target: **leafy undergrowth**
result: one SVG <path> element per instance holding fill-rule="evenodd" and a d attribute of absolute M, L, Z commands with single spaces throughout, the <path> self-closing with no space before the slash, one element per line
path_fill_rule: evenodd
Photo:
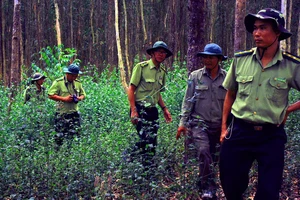
<path fill-rule="evenodd" d="M 181 104 L 184 93 L 186 81 L 185 70 L 175 67 L 174 71 L 168 74 L 168 84 L 163 96 L 173 117 L 173 122 L 165 125 L 161 112 L 157 152 L 155 159 L 155 166 L 147 174 L 139 162 L 127 162 L 123 160 L 123 152 L 132 147 L 137 139 L 134 127 L 130 123 L 128 114 L 129 108 L 126 95 L 121 86 L 117 74 L 101 75 L 95 82 L 95 77 L 81 77 L 87 96 L 86 100 L 80 103 L 80 109 L 82 116 L 82 124 L 81 137 L 64 143 L 60 150 L 55 150 L 53 138 L 55 133 L 53 125 L 54 107 L 54 102 L 48 99 L 44 105 L 34 102 L 23 105 L 21 93 L 12 102 L 9 114 L 7 108 L 10 103 L 8 98 L 9 90 L 1 87 L 0 94 L 2 98 L 0 105 L 0 199 L 116 199 L 200 199 L 196 185 L 198 173 L 197 167 L 184 166 L 182 156 L 184 152 L 183 139 L 176 141 L 175 136 L 177 129 Z M 300 197 L 299 191 L 300 187 L 300 156 L 299 111 L 290 116 L 286 128 L 289 138 L 286 148 L 286 163 L 284 173 L 284 180 L 281 193 L 281 200 L 288 199 L 296 199 Z M 251 200 L 254 195 L 257 178 L 255 164 L 251 171 L 249 187 L 244 196 Z M 299 100 L 299 92 L 292 91 L 291 101 Z M 225 199 L 220 186 L 217 192 L 219 199 Z M 219 184 L 219 178 L 215 179 Z"/>

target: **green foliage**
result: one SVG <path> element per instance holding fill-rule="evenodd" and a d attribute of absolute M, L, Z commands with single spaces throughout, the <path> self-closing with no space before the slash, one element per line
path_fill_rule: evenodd
<path fill-rule="evenodd" d="M 233 58 L 228 58 L 228 59 L 222 62 L 223 70 L 224 68 L 227 72 L 229 70 L 230 66 L 233 61 Z"/>
<path fill-rule="evenodd" d="M 63 44 L 58 46 L 42 48 L 40 52 L 39 51 L 40 56 L 40 60 L 42 60 L 44 64 L 43 68 L 44 70 L 44 74 L 52 81 L 56 78 L 60 77 L 62 75 L 63 69 L 64 68 L 68 66 L 69 64 L 74 63 L 79 65 L 81 61 L 80 60 L 76 58 L 77 54 L 77 50 L 73 48 L 64 48 Z M 33 62 L 31 66 L 33 70 L 33 71 L 43 73 L 43 70 L 34 63 Z"/>
<path fill-rule="evenodd" d="M 0 199 L 27 199 L 31 198 L 38 199 L 92 199 L 103 199 L 113 197 L 117 199 L 171 199 L 185 199 L 191 196 L 197 196 L 198 192 L 196 185 L 198 174 L 197 166 L 184 166 L 182 156 L 184 152 L 183 139 L 176 141 L 175 136 L 179 120 L 179 115 L 187 81 L 187 71 L 184 63 L 177 63 L 175 60 L 172 71 L 168 72 L 168 78 L 165 90 L 162 95 L 173 117 L 173 122 L 169 124 L 165 123 L 160 111 L 160 127 L 158 135 L 158 142 L 157 153 L 155 157 L 155 163 L 157 167 L 146 173 L 139 162 L 127 162 L 122 159 L 123 152 L 131 148 L 138 138 L 136 132 L 129 119 L 129 107 L 127 97 L 120 82 L 118 73 L 105 71 L 99 75 L 93 66 L 86 66 L 86 71 L 94 76 L 84 76 L 80 77 L 87 94 L 86 100 L 79 102 L 80 110 L 82 117 L 82 126 L 81 137 L 64 143 L 60 150 L 56 151 L 53 139 L 55 133 L 53 120 L 55 109 L 53 100 L 47 100 L 44 105 L 34 101 L 24 105 L 21 93 L 17 95 L 12 105 L 10 114 L 7 118 L 7 106 L 9 102 L 7 89 L 1 87 L 0 118 Z M 287 145 L 286 168 L 284 175 L 284 195 L 292 197 L 290 188 L 299 175 L 300 152 L 299 143 L 299 111 L 289 118 L 286 129 L 290 140 Z M 299 101 L 300 93 L 293 90 L 291 94 L 291 101 Z M 49 55 L 50 63 L 59 63 L 53 57 Z M 55 67 L 53 67 L 46 72 L 52 73 Z M 61 65 L 49 65 L 57 67 L 55 73 Z M 252 175 L 256 176 L 255 167 Z"/>

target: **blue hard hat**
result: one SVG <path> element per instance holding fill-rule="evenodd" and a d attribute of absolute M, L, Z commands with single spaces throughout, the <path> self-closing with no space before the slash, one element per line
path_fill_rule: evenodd
<path fill-rule="evenodd" d="M 82 74 L 82 73 L 79 69 L 79 68 L 80 67 L 75 64 L 70 64 L 69 66 L 63 69 L 63 72 L 71 74 Z"/>
<path fill-rule="evenodd" d="M 221 56 L 223 61 L 227 59 L 227 56 L 224 56 L 222 52 L 222 50 L 220 46 L 214 43 L 211 43 L 206 45 L 203 52 L 199 52 L 195 55 L 200 56 L 206 55 L 217 56 Z"/>

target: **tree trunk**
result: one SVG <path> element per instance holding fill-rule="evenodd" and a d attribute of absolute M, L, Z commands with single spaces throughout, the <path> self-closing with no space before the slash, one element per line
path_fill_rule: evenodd
<path fill-rule="evenodd" d="M 114 24 L 113 15 L 113 10 L 112 6 L 108 6 L 107 15 L 107 23 L 106 28 L 108 29 L 106 32 L 106 43 L 107 51 L 106 49 L 107 58 L 107 62 L 110 66 L 110 70 L 111 72 L 116 65 L 115 58 L 114 60 L 116 54 L 115 53 L 115 45 L 114 41 L 115 41 L 114 35 L 115 35 L 112 28 L 114 27 L 113 24 Z"/>
<path fill-rule="evenodd" d="M 246 6 L 246 0 L 236 0 L 235 13 L 235 19 L 234 40 L 234 51 L 240 51 L 245 49 L 246 48 L 246 44 L 245 39 L 246 41 L 246 35 L 244 25 L 244 21 Z"/>
<path fill-rule="evenodd" d="M 167 22 L 169 24 L 170 36 L 171 39 L 168 45 L 171 49 L 172 50 L 178 49 L 177 48 L 177 43 L 178 41 L 176 40 L 178 33 L 177 24 L 178 24 L 176 16 L 177 10 L 176 1 L 174 0 L 170 0 L 169 3 L 170 16 Z M 172 56 L 172 60 L 176 59 L 177 55 L 175 51 L 174 53 L 175 53 L 173 57 Z"/>
<path fill-rule="evenodd" d="M 9 85 L 9 77 L 7 64 L 6 59 L 7 59 L 6 54 L 6 50 L 5 45 L 6 47 L 5 38 L 5 27 L 6 21 L 4 9 L 4 1 L 1 1 L 1 36 L 1 55 L 0 59 L 1 63 L 1 71 L 2 75 L 0 81 L 3 80 L 4 85 L 7 86 Z"/>
<path fill-rule="evenodd" d="M 119 27 L 119 21 L 118 14 L 119 16 L 118 7 L 118 0 L 115 0 L 115 24 L 116 40 L 118 56 L 118 64 L 120 72 L 120 75 L 121 83 L 123 87 L 127 94 L 127 90 L 128 86 L 126 80 L 126 75 L 124 67 L 124 65 L 122 57 L 122 52 L 120 40 Z"/>
<path fill-rule="evenodd" d="M 138 49 L 138 60 L 142 59 L 143 58 L 144 50 L 143 45 L 141 45 L 142 38 L 141 34 L 135 35 L 133 33 L 133 38 L 134 38 L 136 39 L 131 41 L 135 41 L 135 48 Z M 142 20 L 140 16 L 141 16 L 140 10 L 138 6 L 138 4 L 135 8 L 136 12 L 135 11 L 136 15 L 136 21 L 135 26 L 136 26 L 135 28 L 139 34 L 142 28 L 140 25 L 141 23 L 142 25 L 142 23 L 141 19 Z"/>
<path fill-rule="evenodd" d="M 285 19 L 287 19 L 287 15 L 286 11 L 287 5 L 287 0 L 281 0 L 281 11 L 283 14 Z M 280 43 L 281 49 L 286 50 L 286 40 L 282 40 Z M 287 20 L 286 21 L 287 23 Z"/>
<path fill-rule="evenodd" d="M 125 28 L 124 32 L 125 42 L 124 40 L 125 44 L 125 60 L 127 68 L 127 75 L 126 80 L 129 80 L 131 76 L 132 66 L 134 64 L 130 63 L 129 56 L 129 51 L 128 34 L 128 23 L 127 18 L 128 20 L 127 13 L 126 2 L 127 1 L 123 0 L 124 17 L 124 30 Z"/>
<path fill-rule="evenodd" d="M 71 38 L 70 42 L 72 49 L 74 46 L 73 42 L 74 40 L 74 33 L 73 18 L 73 4 L 72 2 L 74 1 L 70 1 L 70 6 L 69 8 L 70 12 L 69 17 L 70 15 L 70 38 Z"/>
<path fill-rule="evenodd" d="M 90 11 L 90 25 L 92 40 L 92 42 L 89 42 L 89 60 L 92 61 L 93 59 L 93 55 L 92 57 L 93 52 L 92 52 L 94 44 L 95 44 L 95 35 L 94 28 L 93 24 L 94 10 L 95 5 L 94 0 L 91 0 Z"/>
<path fill-rule="evenodd" d="M 20 53 L 20 35 L 21 37 L 20 30 L 20 1 L 18 0 L 14 0 L 14 10 L 13 23 L 12 42 L 12 46 L 11 65 L 11 75 L 9 87 L 16 86 L 20 83 L 21 72 Z"/>
<path fill-rule="evenodd" d="M 298 37 L 297 48 L 297 55 L 300 56 L 300 16 L 299 14 L 298 28 L 297 39 Z"/>
<path fill-rule="evenodd" d="M 147 35 L 145 22 L 144 17 L 144 13 L 143 9 L 144 11 L 143 4 L 143 0 L 140 0 L 140 7 L 141 21 L 142 23 L 143 37 L 144 35 L 143 40 L 144 38 L 143 43 L 144 46 L 147 42 Z"/>
<path fill-rule="evenodd" d="M 3 61 L 4 54 L 3 56 L 4 52 L 4 48 L 5 49 L 3 45 L 4 45 L 4 32 L 3 25 L 5 22 L 4 17 L 3 19 L 3 14 L 4 12 L 2 11 L 3 7 L 3 1 L 1 1 L 0 6 L 0 51 L 1 49 L 0 54 L 0 81 L 4 79 L 4 59 Z"/>
<path fill-rule="evenodd" d="M 289 0 L 289 5 L 288 14 L 286 20 L 286 26 L 287 30 L 291 30 L 292 16 L 293 15 L 292 8 L 293 4 L 293 0 Z M 289 52 L 291 52 L 291 37 L 287 39 L 286 42 L 286 50 Z"/>
<path fill-rule="evenodd" d="M 217 0 L 212 0 L 207 2 L 211 2 L 211 3 L 210 7 L 211 6 L 209 18 L 210 19 L 209 22 L 209 28 L 210 26 L 209 33 L 209 41 L 211 42 L 215 42 L 214 39 L 214 29 L 215 21 L 217 17 L 218 13 L 217 12 L 217 7 L 218 3 Z"/>
<path fill-rule="evenodd" d="M 201 48 L 202 50 L 205 43 L 205 38 L 202 37 L 206 34 L 205 33 L 204 29 L 205 29 L 204 23 L 205 25 L 205 15 L 204 13 L 205 9 L 203 5 L 204 5 L 204 0 L 188 0 L 188 43 L 187 60 L 187 64 L 188 72 L 189 74 L 200 67 L 200 62 L 198 58 L 197 59 L 196 54 Z"/>
<path fill-rule="evenodd" d="M 56 21 L 56 25 L 55 27 L 57 35 L 57 46 L 59 46 L 63 43 L 61 41 L 61 37 L 60 22 L 60 17 L 59 8 L 57 0 L 55 0 L 55 9 Z"/>

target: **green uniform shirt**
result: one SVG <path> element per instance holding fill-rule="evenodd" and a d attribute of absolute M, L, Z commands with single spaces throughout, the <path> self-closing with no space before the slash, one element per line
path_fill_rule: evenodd
<path fill-rule="evenodd" d="M 290 88 L 294 88 L 300 91 L 300 59 L 280 50 L 276 54 L 271 62 L 264 68 L 262 67 L 256 47 L 247 52 L 237 53 L 235 58 L 229 70 L 223 85 L 229 90 L 236 91 L 236 98 L 232 106 L 231 112 L 235 117 L 252 122 L 259 123 L 266 123 L 279 124 L 283 121 L 288 104 L 288 95 Z"/>
<path fill-rule="evenodd" d="M 162 65 L 158 70 L 155 66 L 151 59 L 150 60 L 139 63 L 134 67 L 130 83 L 131 84 L 135 85 L 137 87 L 135 93 L 135 99 L 137 103 L 149 107 L 147 106 L 153 107 L 158 103 L 159 97 L 160 92 L 164 90 L 164 88 L 166 80 L 166 75 L 165 71 L 162 67 Z"/>
<path fill-rule="evenodd" d="M 48 92 L 48 95 L 56 95 L 64 97 L 75 94 L 78 96 L 86 96 L 86 94 L 84 90 L 80 81 L 76 79 L 73 83 L 69 83 L 66 78 L 67 77 L 62 77 L 60 78 L 55 80 L 52 85 Z M 56 107 L 57 105 L 57 112 L 62 114 L 65 113 L 70 113 L 77 112 L 79 108 L 78 109 L 78 104 L 73 103 L 75 102 L 68 103 L 70 102 L 64 102 L 58 101 Z"/>
<path fill-rule="evenodd" d="M 187 127 L 189 122 L 195 122 L 195 120 L 203 120 L 215 126 L 221 127 L 223 106 L 224 101 L 226 93 L 226 89 L 222 85 L 226 75 L 226 71 L 220 68 L 216 77 L 213 80 L 205 67 L 204 68 L 194 71 L 190 74 L 186 91 L 185 96 L 183 100 L 181 117 L 179 126 Z"/>
<path fill-rule="evenodd" d="M 36 101 L 41 101 L 41 102 L 46 100 L 46 94 L 45 89 L 46 91 L 45 87 L 41 86 L 41 90 L 39 92 L 35 84 L 31 84 L 25 89 L 24 94 L 24 103 L 25 103 L 30 100 L 31 102 Z"/>

